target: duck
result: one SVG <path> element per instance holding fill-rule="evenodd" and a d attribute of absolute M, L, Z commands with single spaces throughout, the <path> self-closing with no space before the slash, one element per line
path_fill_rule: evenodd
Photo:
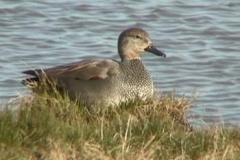
<path fill-rule="evenodd" d="M 75 100 L 89 107 L 102 106 L 117 106 L 123 103 L 136 100 L 136 99 L 145 100 L 152 97 L 154 90 L 153 81 L 143 62 L 140 57 L 141 52 L 149 52 L 157 56 L 166 57 L 166 54 L 156 48 L 153 44 L 148 33 L 144 30 L 140 28 L 128 28 L 121 33 L 118 38 L 118 53 L 121 59 L 121 61 L 110 59 L 103 59 L 99 58 L 89 59 L 44 69 L 32 69 L 23 71 L 23 73 L 33 77 L 24 79 L 22 83 L 27 86 L 31 87 L 34 82 L 34 88 L 39 87 L 40 83 L 47 79 L 50 83 L 48 84 L 56 84 L 56 86 L 59 90 L 63 90 L 71 100 Z M 47 86 L 51 88 L 55 86 Z"/>

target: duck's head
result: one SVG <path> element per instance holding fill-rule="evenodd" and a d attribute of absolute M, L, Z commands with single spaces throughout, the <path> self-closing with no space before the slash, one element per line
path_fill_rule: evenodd
<path fill-rule="evenodd" d="M 155 47 L 152 43 L 152 42 L 148 33 L 142 29 L 138 28 L 131 28 L 124 31 L 119 35 L 118 44 L 118 51 L 122 61 L 127 60 L 136 59 L 140 59 L 140 53 L 145 51 L 150 52 L 158 56 L 161 56 L 166 57 L 166 55 Z"/>

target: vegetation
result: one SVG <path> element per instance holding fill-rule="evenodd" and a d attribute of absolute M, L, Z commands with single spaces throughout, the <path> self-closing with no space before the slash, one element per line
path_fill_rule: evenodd
<path fill-rule="evenodd" d="M 6 160 L 7 159 L 15 160 L 19 159 L 40 160 L 76 160 L 88 160 L 97 159 L 116 160 L 120 159 L 133 160 L 169 159 L 182 160 L 194 159 L 199 160 L 239 159 L 240 155 L 240 133 L 239 129 L 232 129 L 220 127 L 215 127 L 210 130 L 195 130 L 185 122 L 184 115 L 184 111 L 190 106 L 191 101 L 185 98 L 176 98 L 173 93 L 166 95 L 161 95 L 156 99 L 143 102 L 139 101 L 121 105 L 120 107 L 114 108 L 100 108 L 94 111 L 90 111 L 83 106 L 69 100 L 67 96 L 60 96 L 56 91 L 50 94 L 43 91 L 36 94 L 32 97 L 26 97 L 20 101 L 20 105 L 16 111 L 5 109 L 0 112 L 0 159 Z"/>

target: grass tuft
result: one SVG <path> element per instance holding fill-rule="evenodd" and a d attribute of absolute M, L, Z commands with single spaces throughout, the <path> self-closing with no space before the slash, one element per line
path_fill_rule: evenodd
<path fill-rule="evenodd" d="M 228 159 L 238 159 L 240 155 L 240 135 L 239 129 L 232 129 L 220 127 L 216 127 L 209 130 L 195 131 L 186 121 L 184 117 L 184 111 L 191 106 L 191 100 L 184 97 L 178 99 L 173 92 L 166 95 L 161 95 L 153 99 L 145 101 L 136 101 L 113 108 L 102 108 L 93 112 L 76 102 L 71 101 L 67 96 L 63 96 L 55 90 L 45 91 L 40 89 L 34 96 L 22 99 L 17 110 L 4 109 L 0 114 L 0 159 L 23 159 L 38 160 L 42 159 L 46 160 L 87 159 L 107 159 L 111 160 L 126 159 L 146 160 L 153 159 L 171 159 L 180 160 L 195 159 L 199 160 Z"/>

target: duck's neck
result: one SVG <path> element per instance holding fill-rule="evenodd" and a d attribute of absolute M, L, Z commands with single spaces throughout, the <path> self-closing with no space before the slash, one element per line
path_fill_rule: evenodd
<path fill-rule="evenodd" d="M 129 60 L 123 60 L 121 64 L 126 67 L 127 66 L 129 68 L 131 68 L 131 70 L 136 71 L 140 69 L 140 68 L 145 68 L 145 67 L 141 59 L 133 59 Z M 141 69 L 143 70 L 145 69 Z"/>
<path fill-rule="evenodd" d="M 137 53 L 131 50 L 126 51 L 125 52 L 123 51 L 119 52 L 119 55 L 121 58 L 122 63 L 124 61 L 128 61 L 136 59 L 140 60 L 139 53 Z"/>

